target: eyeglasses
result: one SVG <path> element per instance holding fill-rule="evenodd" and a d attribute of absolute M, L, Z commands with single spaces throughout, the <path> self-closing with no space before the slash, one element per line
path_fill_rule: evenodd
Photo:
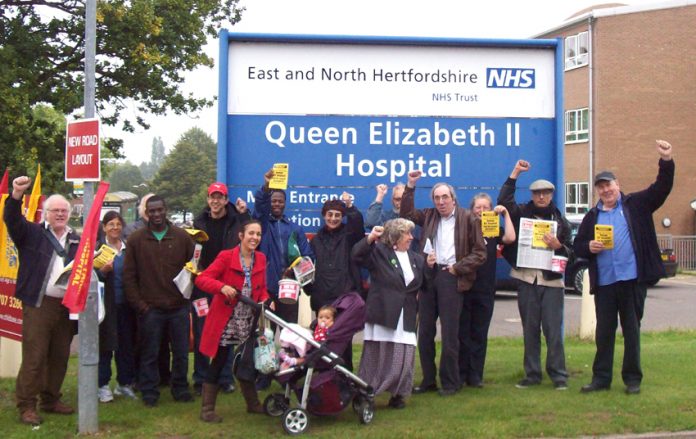
<path fill-rule="evenodd" d="M 48 209 L 48 212 L 53 213 L 60 214 L 64 214 L 64 215 L 68 213 L 69 211 L 66 209 Z"/>

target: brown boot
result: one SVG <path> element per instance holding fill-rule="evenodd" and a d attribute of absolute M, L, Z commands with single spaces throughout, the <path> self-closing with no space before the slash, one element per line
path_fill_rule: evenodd
<path fill-rule="evenodd" d="M 34 408 L 28 408 L 21 411 L 20 416 L 20 421 L 25 424 L 36 426 L 41 424 L 43 420 L 38 414 Z"/>
<path fill-rule="evenodd" d="M 201 421 L 212 423 L 218 423 L 222 422 L 222 418 L 215 413 L 215 408 L 218 389 L 218 385 L 215 384 L 203 383 L 201 395 L 202 399 L 202 403 L 200 417 Z"/>
<path fill-rule="evenodd" d="M 247 408 L 247 413 L 265 413 L 264 409 L 258 398 L 257 392 L 255 387 L 255 383 L 252 382 L 239 380 L 239 385 L 242 394 L 246 402 Z"/>

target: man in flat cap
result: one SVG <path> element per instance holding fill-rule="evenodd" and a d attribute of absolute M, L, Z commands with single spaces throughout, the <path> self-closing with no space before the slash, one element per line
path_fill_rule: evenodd
<path fill-rule="evenodd" d="M 541 360 L 541 330 L 543 330 L 547 347 L 546 370 L 556 390 L 566 390 L 568 377 L 565 365 L 563 323 L 564 307 L 564 287 L 563 274 L 549 270 L 523 267 L 517 267 L 518 242 L 505 246 L 503 254 L 512 267 L 511 276 L 519 281 L 518 294 L 518 307 L 523 327 L 525 376 L 515 387 L 522 388 L 540 384 L 542 379 Z M 507 208 L 519 238 L 520 218 L 542 219 L 556 222 L 556 234 L 546 233 L 542 240 L 558 256 L 568 257 L 571 247 L 571 230 L 569 224 L 552 200 L 555 187 L 550 181 L 540 179 L 532 182 L 529 187 L 533 199 L 526 204 L 516 204 L 515 199 L 516 183 L 520 174 L 529 170 L 531 166 L 526 160 L 518 160 L 509 177 L 502 187 L 497 202 Z"/>
<path fill-rule="evenodd" d="M 611 171 L 600 172 L 594 179 L 594 186 L 600 201 L 585 216 L 580 226 L 574 245 L 576 255 L 589 259 L 590 293 L 594 295 L 596 318 L 596 353 L 593 365 L 592 382 L 582 387 L 581 392 L 585 393 L 609 389 L 612 381 L 614 350 L 618 312 L 624 338 L 624 350 L 622 374 L 626 394 L 638 394 L 643 376 L 640 363 L 640 327 L 647 291 L 646 285 L 654 282 L 665 275 L 653 221 L 653 213 L 664 203 L 672 189 L 675 167 L 672 157 L 672 147 L 667 141 L 657 140 L 656 145 L 659 156 L 659 169 L 656 181 L 644 190 L 626 195 L 620 191 L 619 182 Z M 611 226 L 611 240 L 599 240 L 595 233 L 595 225 Z"/>

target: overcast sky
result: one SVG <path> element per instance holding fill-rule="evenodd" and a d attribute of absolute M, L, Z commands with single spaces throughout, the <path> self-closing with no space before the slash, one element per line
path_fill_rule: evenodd
<path fill-rule="evenodd" d="M 554 27 L 582 9 L 609 2 L 582 0 L 411 0 L 241 0 L 246 9 L 239 24 L 228 29 L 232 32 L 396 36 L 417 36 L 463 38 L 528 38 Z M 128 160 L 136 164 L 149 160 L 153 137 L 161 136 L 168 152 L 184 132 L 193 127 L 198 127 L 217 139 L 217 105 L 209 109 L 186 116 L 150 117 L 151 128 L 131 134 L 105 127 L 105 135 L 124 138 L 124 152 Z M 185 91 L 209 98 L 217 96 L 218 78 L 217 68 L 196 70 L 187 76 Z M 217 59 L 219 41 L 215 39 L 208 44 L 207 53 Z M 654 4 L 656 0 L 627 0 L 620 2 L 629 5 Z"/>

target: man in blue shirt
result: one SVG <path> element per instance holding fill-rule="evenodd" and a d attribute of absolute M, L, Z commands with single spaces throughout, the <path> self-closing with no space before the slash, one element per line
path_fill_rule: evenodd
<path fill-rule="evenodd" d="M 590 291 L 594 295 L 597 325 L 596 332 L 596 353 L 593 365 L 592 382 L 582 387 L 581 392 L 586 393 L 602 390 L 607 390 L 611 387 L 615 339 L 618 313 L 624 337 L 624 350 L 622 376 L 627 394 L 639 394 L 643 375 L 640 364 L 640 324 L 643 314 L 648 285 L 665 275 L 658 245 L 652 215 L 665 201 L 671 190 L 673 183 L 675 166 L 672 157 L 672 147 L 667 141 L 657 140 L 657 150 L 660 156 L 657 180 L 646 189 L 626 195 L 622 193 L 616 176 L 610 171 L 599 172 L 594 179 L 594 186 L 601 201 L 584 217 L 574 243 L 576 255 L 589 259 Z M 612 226 L 613 239 L 600 239 L 595 234 L 595 225 Z"/>

